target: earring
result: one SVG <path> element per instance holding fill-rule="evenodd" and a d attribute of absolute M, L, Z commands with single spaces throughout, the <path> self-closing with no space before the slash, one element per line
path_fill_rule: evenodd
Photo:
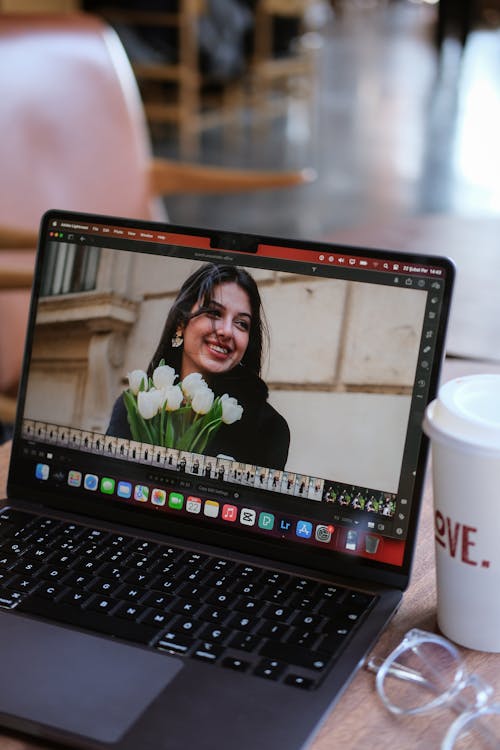
<path fill-rule="evenodd" d="M 182 329 L 178 328 L 176 331 L 175 336 L 173 336 L 171 340 L 171 344 L 173 348 L 179 348 L 183 343 Z"/>

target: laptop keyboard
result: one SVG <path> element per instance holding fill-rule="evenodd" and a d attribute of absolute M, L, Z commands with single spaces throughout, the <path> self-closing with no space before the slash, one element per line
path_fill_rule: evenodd
<path fill-rule="evenodd" d="M 160 650 L 305 689 L 316 688 L 377 597 L 369 594 L 170 545 L 8 509 L 0 513 L 0 606 L 116 637 Z"/>

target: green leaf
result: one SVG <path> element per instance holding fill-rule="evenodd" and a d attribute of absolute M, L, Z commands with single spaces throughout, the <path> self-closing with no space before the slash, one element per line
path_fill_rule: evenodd
<path fill-rule="evenodd" d="M 174 448 L 175 436 L 173 421 L 171 412 L 167 412 L 167 420 L 166 428 L 164 434 L 164 440 L 162 443 L 163 446 L 167 448 Z"/>
<path fill-rule="evenodd" d="M 201 420 L 190 425 L 179 438 L 175 447 L 180 450 L 185 450 L 187 451 L 192 450 L 190 446 L 193 441 L 197 436 L 199 432 L 202 427 L 202 422 Z"/>
<path fill-rule="evenodd" d="M 138 419 L 139 414 L 138 414 L 136 402 L 134 397 L 128 390 L 123 393 L 123 399 L 126 409 L 128 423 L 130 427 L 132 438 L 135 440 L 139 440 L 140 425 Z"/>
<path fill-rule="evenodd" d="M 205 449 L 209 439 L 212 435 L 220 426 L 223 421 L 219 418 L 215 418 L 204 425 L 202 430 L 199 431 L 189 448 L 185 448 L 188 450 L 199 453 L 203 453 Z"/>

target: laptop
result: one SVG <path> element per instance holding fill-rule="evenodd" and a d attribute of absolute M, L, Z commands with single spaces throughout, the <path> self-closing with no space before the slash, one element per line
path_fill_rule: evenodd
<path fill-rule="evenodd" d="M 114 747 L 120 749 L 305 748 L 397 608 L 409 581 L 427 453 L 421 425 L 425 407 L 436 393 L 454 276 L 453 263 L 442 258 L 51 210 L 42 219 L 23 371 L 6 497 L 0 516 L 0 722 L 4 727 L 80 748 Z"/>

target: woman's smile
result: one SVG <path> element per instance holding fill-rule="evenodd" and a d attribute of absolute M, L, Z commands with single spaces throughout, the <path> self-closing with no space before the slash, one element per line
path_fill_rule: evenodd
<path fill-rule="evenodd" d="M 205 342 L 210 350 L 216 357 L 220 357 L 224 358 L 230 354 L 232 350 L 226 346 L 222 346 L 219 342 L 215 343 L 209 340 Z"/>

